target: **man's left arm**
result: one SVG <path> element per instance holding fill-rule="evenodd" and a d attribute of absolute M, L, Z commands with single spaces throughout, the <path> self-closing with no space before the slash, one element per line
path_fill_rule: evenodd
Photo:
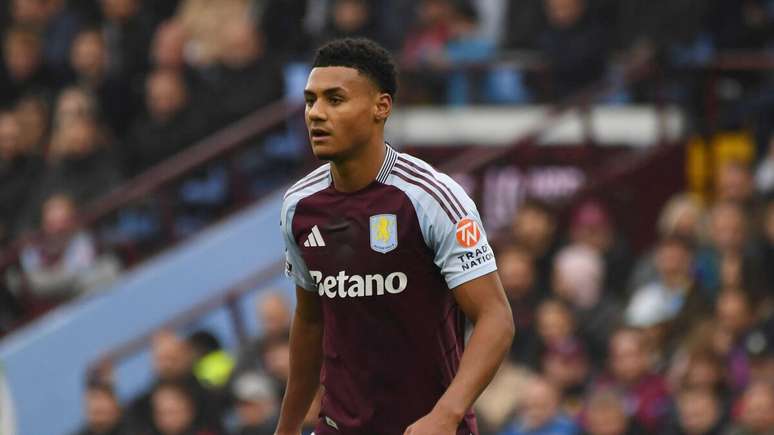
<path fill-rule="evenodd" d="M 511 310 L 497 272 L 494 271 L 459 285 L 453 290 L 455 299 L 466 315 L 474 323 L 474 328 L 461 360 L 458 372 L 452 382 L 431 412 L 407 428 L 405 435 L 455 434 L 460 423 L 475 401 L 493 378 L 511 345 L 514 334 L 514 325 Z"/>

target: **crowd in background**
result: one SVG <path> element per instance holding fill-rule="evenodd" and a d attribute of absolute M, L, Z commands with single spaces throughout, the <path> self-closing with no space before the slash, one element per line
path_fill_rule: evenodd
<path fill-rule="evenodd" d="M 104 248 L 126 241 L 152 239 L 158 231 L 157 199 L 152 198 L 118 216 L 107 228 L 74 230 L 80 208 L 126 180 L 191 146 L 195 141 L 288 94 L 285 88 L 320 43 L 337 36 L 368 36 L 393 50 L 402 69 L 399 104 L 518 104 L 554 102 L 604 77 L 614 77 L 632 53 L 649 52 L 663 69 L 658 79 L 633 84 L 606 98 L 607 103 L 668 101 L 693 114 L 693 128 L 703 134 L 726 128 L 748 128 L 757 151 L 753 160 L 718 165 L 712 199 L 681 195 L 667 202 L 658 225 L 659 238 L 648 252 L 634 254 L 603 204 L 591 201 L 577 207 L 566 232 L 559 228 L 556 209 L 534 200 L 523 204 L 514 219 L 511 233 L 495 241 L 500 272 L 513 309 L 518 333 L 509 359 L 478 404 L 479 424 L 486 434 L 774 434 L 774 321 L 771 314 L 774 255 L 774 164 L 772 71 L 728 70 L 710 78 L 705 68 L 717 52 L 771 50 L 774 42 L 774 2 L 767 0 L 310 0 L 8 0 L 0 11 L 0 243 L 5 244 L 25 230 L 39 228 L 47 238 L 22 248 L 17 271 L 3 275 L 0 285 L 0 334 L 20 316 L 15 289 L 23 280 L 37 296 L 56 302 L 96 288 L 116 276 L 127 259 Z M 154 368 L 158 381 L 132 403 L 119 403 L 108 376 L 89 379 L 85 400 L 89 434 L 270 434 L 287 372 L 287 305 L 268 297 L 260 314 L 265 334 L 232 357 L 206 332 L 182 338 L 167 330 L 153 339 Z M 278 154 L 266 138 L 236 164 L 217 162 L 200 169 L 173 191 L 177 214 L 172 226 L 179 238 L 197 231 L 234 202 L 232 166 L 237 166 L 256 195 L 276 185 L 298 156 Z M 716 98 L 714 127 L 703 116 L 709 93 Z"/>
<path fill-rule="evenodd" d="M 284 180 L 301 157 L 283 127 L 264 135 L 254 147 L 231 160 L 214 162 L 199 169 L 162 197 L 149 197 L 120 211 L 107 223 L 89 231 L 73 231 L 81 208 L 128 179 L 188 148 L 201 138 L 290 93 L 301 95 L 299 90 L 286 91 L 285 83 L 299 83 L 299 65 L 308 64 L 315 47 L 334 37 L 367 36 L 393 50 L 402 70 L 399 104 L 513 104 L 555 101 L 605 76 L 614 76 L 624 57 L 645 47 L 664 69 L 660 80 L 632 84 L 605 98 L 608 103 L 673 100 L 691 112 L 713 91 L 726 103 L 720 127 L 751 127 L 762 156 L 772 130 L 771 72 L 732 72 L 711 80 L 691 68 L 710 61 L 714 53 L 737 49 L 765 50 L 771 47 L 774 25 L 774 2 L 766 0 L 674 0 L 663 2 L 592 0 L 421 0 L 222 0 L 216 3 L 200 0 L 9 0 L 0 11 L 2 34 L 0 73 L 0 242 L 6 244 L 28 230 L 41 230 L 47 240 L 26 247 L 16 270 L 4 275 L 0 289 L 0 330 L 8 329 L 20 315 L 14 296 L 24 286 L 26 298 L 44 307 L 88 290 L 116 275 L 122 265 L 163 246 L 160 234 L 168 234 L 164 243 L 186 237 L 233 208 L 238 201 L 258 197 Z M 538 62 L 497 63 L 513 52 L 534 54 Z M 696 130 L 709 128 L 701 115 Z M 465 67 L 484 63 L 486 68 Z"/>

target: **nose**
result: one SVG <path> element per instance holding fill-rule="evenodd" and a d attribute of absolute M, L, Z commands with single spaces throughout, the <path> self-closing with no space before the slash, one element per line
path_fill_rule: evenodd
<path fill-rule="evenodd" d="M 318 122 L 326 120 L 326 116 L 324 112 L 321 107 L 321 102 L 320 104 L 319 100 L 312 103 L 311 106 L 307 106 L 307 117 L 310 122 L 316 121 Z"/>

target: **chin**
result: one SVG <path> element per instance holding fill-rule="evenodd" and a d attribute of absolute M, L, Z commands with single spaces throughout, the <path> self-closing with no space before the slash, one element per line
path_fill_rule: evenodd
<path fill-rule="evenodd" d="M 326 144 L 314 145 L 313 143 L 312 148 L 313 153 L 317 159 L 327 161 L 333 161 L 340 157 L 341 152 L 336 147 Z"/>

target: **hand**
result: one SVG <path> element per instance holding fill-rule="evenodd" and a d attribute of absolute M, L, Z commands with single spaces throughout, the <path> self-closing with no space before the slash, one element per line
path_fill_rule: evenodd
<path fill-rule="evenodd" d="M 453 416 L 435 409 L 409 426 L 404 433 L 404 435 L 455 435 L 459 424 L 459 420 Z"/>

